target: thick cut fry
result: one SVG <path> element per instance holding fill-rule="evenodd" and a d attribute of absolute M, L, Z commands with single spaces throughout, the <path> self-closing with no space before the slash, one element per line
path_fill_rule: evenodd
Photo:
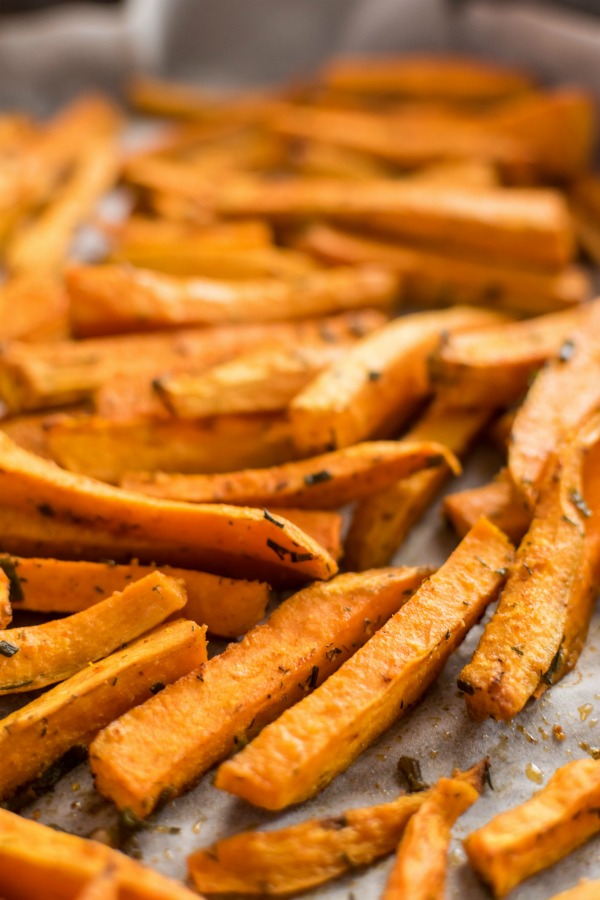
<path fill-rule="evenodd" d="M 10 582 L 8 576 L 0 565 L 0 628 L 6 628 L 12 620 L 12 611 L 10 595 Z"/>
<path fill-rule="evenodd" d="M 520 712 L 540 684 L 552 684 L 558 673 L 563 674 L 573 665 L 579 653 L 574 650 L 575 636 L 569 636 L 567 657 L 573 654 L 569 667 L 565 665 L 563 646 L 572 614 L 580 618 L 579 607 L 588 608 L 582 617 L 587 620 L 590 612 L 589 598 L 598 568 L 598 524 L 600 513 L 600 485 L 593 468 L 586 483 L 593 483 L 589 498 L 594 505 L 588 509 L 585 471 L 586 455 L 591 455 L 596 463 L 600 456 L 600 423 L 595 421 L 558 452 L 553 464 L 549 467 L 529 529 L 520 546 L 496 611 L 486 627 L 472 660 L 460 673 L 458 684 L 465 692 L 468 711 L 479 720 L 488 716 L 508 721 Z M 588 625 L 578 622 L 584 630 L 578 641 L 580 647 Z"/>
<path fill-rule="evenodd" d="M 56 520 L 111 532 L 122 557 L 139 534 L 147 541 L 155 542 L 155 556 L 167 563 L 178 562 L 183 555 L 193 559 L 196 567 L 231 576 L 252 577 L 268 575 L 270 583 L 300 582 L 317 578 L 328 578 L 337 571 L 337 564 L 320 546 L 299 529 L 284 520 L 283 525 L 271 523 L 262 510 L 220 505 L 194 505 L 155 500 L 121 490 L 82 476 L 69 473 L 20 449 L 6 435 L 0 435 L 0 494 L 2 508 L 32 514 L 39 513 L 50 521 Z M 9 545 L 0 530 L 0 542 L 8 552 L 20 552 Z"/>
<path fill-rule="evenodd" d="M 302 345 L 265 348 L 237 358 L 214 368 L 201 375 L 183 373 L 158 380 L 157 387 L 166 406 L 176 415 L 183 418 L 194 418 L 236 413 L 251 413 L 283 410 L 304 387 L 327 366 L 342 357 L 356 339 L 331 343 L 325 342 Z"/>
<path fill-rule="evenodd" d="M 517 413 L 512 427 L 508 453 L 508 468 L 512 482 L 530 510 L 534 507 L 549 458 L 559 445 L 595 411 L 600 408 L 600 303 L 594 303 L 582 311 L 580 324 L 564 342 L 556 357 L 550 360 L 537 377 Z"/>
<path fill-rule="evenodd" d="M 100 563 L 39 558 L 0 556 L 0 570 L 4 567 L 12 574 L 11 598 L 17 609 L 47 613 L 77 613 L 98 603 L 115 592 L 122 591 L 134 582 L 152 573 L 157 567 L 136 564 L 118 565 L 111 560 Z M 238 580 L 185 569 L 176 569 L 166 566 L 161 568 L 163 574 L 184 582 L 188 600 L 181 609 L 181 615 L 200 624 L 206 624 L 209 632 L 224 637 L 235 637 L 247 631 L 263 618 L 269 596 L 268 585 L 260 582 Z M 307 523 L 315 529 L 309 513 Z M 332 533 L 328 540 L 335 547 Z M 323 526 L 322 533 L 324 537 L 328 534 Z"/>
<path fill-rule="evenodd" d="M 186 594 L 183 583 L 155 571 L 100 602 L 69 617 L 27 627 L 10 629 L 0 633 L 0 647 L 7 648 L 0 663 L 0 694 L 14 693 L 32 690 L 67 679 L 87 665 L 107 656 L 121 646 L 145 633 L 185 606 Z"/>
<path fill-rule="evenodd" d="M 417 473 L 373 494 L 359 503 L 354 511 L 345 543 L 344 566 L 352 572 L 388 564 L 412 527 L 425 512 L 451 471 L 448 466 L 444 465 Z M 487 412 L 450 409 L 440 401 L 432 405 L 404 439 L 409 441 L 430 440 L 439 441 L 453 453 L 464 454 L 472 440 L 488 418 Z"/>
<path fill-rule="evenodd" d="M 81 337 L 194 325 L 216 325 L 242 323 L 272 322 L 301 319 L 364 307 L 391 308 L 400 290 L 397 278 L 386 270 L 377 267 L 347 268 L 309 273 L 293 280 L 279 281 L 272 279 L 258 281 L 230 282 L 207 279 L 180 279 L 147 270 L 115 266 L 80 266 L 71 266 L 67 274 L 72 326 L 75 334 Z"/>
<path fill-rule="evenodd" d="M 525 507 L 514 487 L 507 478 L 503 478 L 482 486 L 447 495 L 444 499 L 442 509 L 444 514 L 449 520 L 459 536 L 463 537 L 481 516 L 485 516 L 506 534 L 517 545 L 528 530 L 531 520 L 531 514 Z"/>
<path fill-rule="evenodd" d="M 500 589 L 506 567 L 512 559 L 512 547 L 504 535 L 483 518 L 438 571 L 420 587 L 406 604 L 349 660 L 310 696 L 285 712 L 242 751 L 218 768 L 215 785 L 266 809 L 280 809 L 313 796 L 353 762 L 360 753 L 388 727 L 418 701 L 442 669 L 448 658 Z"/>
<path fill-rule="evenodd" d="M 149 815 L 164 790 L 175 795 L 305 694 L 327 678 L 384 621 L 404 603 L 427 575 L 427 570 L 404 568 L 343 575 L 326 584 L 314 585 L 288 599 L 274 612 L 266 624 L 253 629 L 239 644 L 231 644 L 226 651 L 146 704 L 118 720 L 99 735 L 91 748 L 90 759 L 99 791 L 113 800 L 120 809 L 130 808 L 138 815 Z"/>
<path fill-rule="evenodd" d="M 571 762 L 556 771 L 545 786 L 526 802 L 497 816 L 481 828 L 470 834 L 464 842 L 469 861 L 477 873 L 491 889 L 495 897 L 503 897 L 514 887 L 530 876 L 556 862 L 582 844 L 600 830 L 600 818 L 597 811 L 600 803 L 600 763 L 589 758 Z"/>
<path fill-rule="evenodd" d="M 465 101 L 494 101 L 529 90 L 532 85 L 530 78 L 520 71 L 466 58 L 417 55 L 408 55 L 401 58 L 343 58 L 330 63 L 324 71 L 322 78 L 326 87 L 357 93 L 392 95 L 424 100 Z"/>
<path fill-rule="evenodd" d="M 459 407 L 471 407 L 502 408 L 518 400 L 526 391 L 530 377 L 550 357 L 558 352 L 562 344 L 582 320 L 582 307 L 525 321 L 505 323 L 482 329 L 477 333 L 452 335 L 431 359 L 430 372 L 434 387 L 443 394 L 449 404 Z"/>
<path fill-rule="evenodd" d="M 348 810 L 339 815 L 310 820 L 289 827 L 271 831 L 248 831 L 220 841 L 205 850 L 196 851 L 188 859 L 189 872 L 197 889 L 207 894 L 250 894 L 264 896 L 286 896 L 314 887 L 393 852 L 409 821 L 428 799 L 429 791 L 401 796 L 394 801 L 369 807 Z"/>
<path fill-rule="evenodd" d="M 50 344 L 37 344 L 35 348 L 23 343 L 13 343 L 0 353 L 0 397 L 12 413 L 51 406 L 56 406 L 88 399 L 94 390 L 112 378 L 129 376 L 154 378 L 171 371 L 202 371 L 266 344 L 308 342 L 313 340 L 342 339 L 346 334 L 365 335 L 387 321 L 383 314 L 374 310 L 356 310 L 332 317 L 296 322 L 217 327 L 158 334 L 120 336 L 79 341 L 63 341 Z"/>
<path fill-rule="evenodd" d="M 573 230 L 565 201 L 559 193 L 550 189 L 500 188 L 483 189 L 382 179 L 362 182 L 347 182 L 324 179 L 289 179 L 278 182 L 244 176 L 219 185 L 199 186 L 188 179 L 179 183 L 179 194 L 210 215 L 244 217 L 262 215 L 276 219 L 290 220 L 321 216 L 374 228 L 449 251 L 469 253 L 500 263 L 554 269 L 568 263 L 572 258 L 574 250 Z"/>
<path fill-rule="evenodd" d="M 51 340 L 65 338 L 68 334 L 68 299 L 63 286 L 46 276 L 42 277 L 28 273 L 4 283 L 0 288 L 0 342 L 18 339 L 26 341 Z"/>
<path fill-rule="evenodd" d="M 430 389 L 427 367 L 427 359 L 439 342 L 442 334 L 482 328 L 502 321 L 502 317 L 495 313 L 466 307 L 458 307 L 448 310 L 414 314 L 397 319 L 357 343 L 341 360 L 322 372 L 290 403 L 290 412 L 296 445 L 303 454 L 318 453 L 331 448 L 342 448 L 377 435 L 379 429 L 397 428 L 410 416 L 416 403 L 425 399 Z"/>
<path fill-rule="evenodd" d="M 469 258 L 464 258 L 368 237 L 325 224 L 317 224 L 308 228 L 296 242 L 299 247 L 316 255 L 319 259 L 334 265 L 378 264 L 387 266 L 402 276 L 406 303 L 428 307 L 460 304 L 479 305 L 532 315 L 562 309 L 578 303 L 590 295 L 590 282 L 581 268 L 570 266 L 555 272 L 520 268 L 512 268 Z"/>
<path fill-rule="evenodd" d="M 207 660 L 205 627 L 184 619 L 178 619 L 157 629 L 93 665 L 89 665 L 35 700 L 1 720 L 0 729 L 1 760 L 0 765 L 0 797 L 10 796 L 18 787 L 38 777 L 52 763 L 77 744 L 88 744 L 102 728 L 133 706 L 144 702 L 168 684 L 184 676 Z"/>
<path fill-rule="evenodd" d="M 142 415 L 114 420 L 93 416 L 81 417 L 62 416 L 48 419 L 43 424 L 46 450 L 49 456 L 67 469 L 111 483 L 118 483 L 127 472 L 155 470 L 194 473 L 222 470 L 229 471 L 251 467 L 278 465 L 298 457 L 299 451 L 294 447 L 292 425 L 283 413 L 265 413 L 248 416 L 221 416 L 204 420 L 183 420 L 172 417 L 146 417 Z"/>
<path fill-rule="evenodd" d="M 198 900 L 198 894 L 190 891 L 176 881 L 167 878 L 103 844 L 85 839 L 0 809 L 0 877 L 6 897 L 12 900 L 30 900 L 41 897 L 45 900 L 70 900 L 110 866 L 117 872 L 120 900 Z"/>
<path fill-rule="evenodd" d="M 301 508 L 325 509 L 336 508 L 354 500 L 362 498 L 422 469 L 448 464 L 458 475 L 461 467 L 455 457 L 441 444 L 433 442 L 365 442 L 339 451 L 268 469 L 257 469 L 211 476 L 182 476 L 153 473 L 125 476 L 121 484 L 127 489 L 142 492 L 148 495 L 194 502 L 223 502 L 247 506 L 295 506 Z"/>
<path fill-rule="evenodd" d="M 482 793 L 489 764 L 486 759 L 467 772 L 454 774 L 452 778 L 442 778 L 428 793 L 421 806 L 410 820 L 400 842 L 395 860 L 381 900 L 404 900 L 409 897 L 413 900 L 444 900 L 448 851 L 451 835 L 451 829 L 456 819 L 472 805 Z"/>

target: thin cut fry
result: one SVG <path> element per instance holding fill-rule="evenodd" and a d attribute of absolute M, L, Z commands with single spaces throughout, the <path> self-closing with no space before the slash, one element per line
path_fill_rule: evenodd
<path fill-rule="evenodd" d="M 528 877 L 558 861 L 586 841 L 600 830 L 600 818 L 597 812 L 600 801 L 600 762 L 589 759 L 580 759 L 561 767 L 552 775 L 547 784 L 526 802 L 497 816 L 481 828 L 470 834 L 464 842 L 469 861 L 479 876 L 491 889 L 495 897 L 502 897 Z"/>
<path fill-rule="evenodd" d="M 430 372 L 434 387 L 443 392 L 447 403 L 459 407 L 473 407 L 500 408 L 514 403 L 525 393 L 530 378 L 548 358 L 558 352 L 562 344 L 582 320 L 582 308 L 544 315 L 530 320 L 506 323 L 481 329 L 478 333 L 453 335 L 441 346 L 431 360 Z"/>
<path fill-rule="evenodd" d="M 345 543 L 344 566 L 351 571 L 360 571 L 373 567 L 387 565 L 410 531 L 426 510 L 450 473 L 448 466 L 444 465 L 409 476 L 361 501 L 355 508 Z M 443 402 L 434 402 L 424 415 L 403 439 L 409 441 L 430 440 L 439 441 L 453 453 L 460 455 L 466 452 L 471 441 L 488 419 L 487 411 L 449 409 Z"/>
<path fill-rule="evenodd" d="M 504 477 L 480 487 L 465 490 L 448 495 L 444 498 L 442 507 L 443 513 L 449 520 L 459 536 L 463 537 L 483 514 L 510 538 L 512 542 L 518 544 L 528 530 L 531 520 L 531 514 L 525 507 L 521 499 L 508 478 Z"/>
<path fill-rule="evenodd" d="M 489 765 L 488 760 L 484 760 L 463 773 L 455 772 L 451 778 L 442 778 L 428 793 L 421 806 L 410 820 L 400 842 L 393 867 L 381 900 L 404 900 L 409 897 L 413 900 L 443 900 L 445 893 L 447 858 L 453 824 L 479 797 L 483 790 Z"/>
<path fill-rule="evenodd" d="M 337 570 L 337 565 L 324 549 L 291 523 L 271 523 L 262 510 L 220 505 L 194 505 L 155 500 L 121 490 L 63 470 L 18 448 L 6 435 L 0 435 L 0 494 L 2 507 L 31 515 L 37 513 L 50 521 L 55 519 L 111 532 L 122 557 L 141 531 L 144 540 L 154 542 L 156 556 L 166 563 L 179 562 L 183 556 L 194 560 L 193 565 L 220 574 L 245 577 L 268 575 L 271 584 L 306 580 L 331 577 Z M 1 530 L 0 541 L 7 551 L 19 553 L 19 548 L 10 546 Z M 129 557 L 136 555 L 130 548 Z"/>
<path fill-rule="evenodd" d="M 379 429 L 398 429 L 411 413 L 416 403 L 425 399 L 430 389 L 427 367 L 428 357 L 438 344 L 442 333 L 466 331 L 494 325 L 503 320 L 499 314 L 467 307 L 458 307 L 448 310 L 414 314 L 394 320 L 352 347 L 343 359 L 326 369 L 295 397 L 289 407 L 296 445 L 303 454 L 319 453 L 331 448 L 342 448 L 377 435 Z"/>
<path fill-rule="evenodd" d="M 17 609 L 47 613 L 77 613 L 100 602 L 115 592 L 122 591 L 134 582 L 154 572 L 157 567 L 136 564 L 119 565 L 110 560 L 102 562 L 68 561 L 48 558 L 25 558 L 0 555 L 0 569 L 4 568 L 12 573 L 11 598 Z M 184 582 L 188 601 L 181 609 L 181 615 L 200 624 L 206 624 L 209 632 L 224 637 L 235 637 L 246 632 L 263 618 L 269 596 L 269 586 L 263 582 L 238 580 L 187 569 L 178 569 L 164 566 L 159 570 L 165 575 Z M 307 523 L 314 528 L 310 515 L 305 513 Z"/>
<path fill-rule="evenodd" d="M 182 476 L 159 473 L 143 473 L 126 476 L 122 481 L 123 488 L 152 496 L 196 502 L 223 502 L 247 506 L 295 506 L 300 508 L 325 509 L 336 508 L 354 500 L 362 498 L 422 469 L 446 464 L 458 475 L 461 466 L 451 452 L 441 444 L 433 442 L 381 441 L 358 444 L 345 449 L 268 469 L 257 469 L 210 476 Z"/>
<path fill-rule="evenodd" d="M 119 896 L 126 900 L 198 900 L 198 894 L 146 867 L 140 863 L 100 843 L 49 827 L 0 808 L 0 879 L 7 896 L 14 900 L 31 900 L 35 897 L 43 897 L 47 900 L 70 900 L 110 865 L 118 874 Z"/>
<path fill-rule="evenodd" d="M 205 628 L 182 618 L 159 628 L 100 661 L 85 667 L 35 700 L 2 719 L 0 726 L 0 745 L 2 749 L 0 765 L 0 797 L 5 798 L 21 786 L 36 778 L 53 762 L 76 744 L 88 744 L 102 728 L 135 705 L 142 703 L 161 690 L 163 686 L 179 679 L 207 660 Z"/>
<path fill-rule="evenodd" d="M 67 276 L 72 326 L 76 336 L 84 337 L 196 325 L 214 325 L 284 321 L 302 319 L 364 307 L 391 308 L 399 292 L 398 279 L 388 271 L 377 267 L 345 268 L 308 273 L 293 280 L 280 281 L 273 279 L 236 282 L 227 282 L 214 279 L 179 279 L 156 272 L 116 266 L 78 266 L 70 267 Z"/>
<path fill-rule="evenodd" d="M 313 819 L 289 827 L 271 831 L 247 831 L 219 841 L 208 849 L 195 851 L 188 859 L 189 872 L 197 889 L 207 894 L 250 894 L 264 896 L 285 896 L 309 889 L 391 853 L 402 836 L 407 824 L 428 798 L 429 791 L 401 796 L 394 801 L 365 808 L 352 809 L 323 819 Z"/>
<path fill-rule="evenodd" d="M 177 794 L 234 749 L 244 743 L 281 712 L 328 677 L 384 621 L 402 605 L 428 574 L 427 570 L 403 568 L 343 575 L 326 584 L 314 585 L 283 602 L 266 623 L 252 630 L 239 644 L 231 644 L 222 654 L 213 658 L 198 673 L 193 673 L 134 711 L 113 723 L 98 736 L 91 749 L 90 760 L 99 791 L 113 800 L 120 809 L 130 808 L 141 817 L 150 814 L 162 793 Z"/>
<path fill-rule="evenodd" d="M 365 748 L 418 701 L 502 585 L 505 569 L 512 559 L 512 547 L 505 536 L 483 518 L 438 571 L 419 588 L 408 602 L 347 662 L 311 695 L 284 713 L 238 754 L 218 768 L 216 786 L 267 809 L 280 809 L 313 796 L 350 765 Z"/>

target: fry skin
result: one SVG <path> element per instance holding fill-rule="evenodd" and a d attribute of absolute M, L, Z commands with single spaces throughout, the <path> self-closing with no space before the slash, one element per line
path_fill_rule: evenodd
<path fill-rule="evenodd" d="M 326 369 L 292 400 L 289 408 L 295 443 L 303 455 L 320 453 L 332 447 L 342 448 L 377 435 L 380 429 L 399 429 L 412 412 L 416 403 L 425 399 L 430 389 L 427 367 L 428 357 L 439 343 L 442 332 L 467 331 L 493 325 L 503 318 L 496 313 L 465 307 L 457 307 L 449 310 L 413 314 L 396 319 L 360 341 L 338 362 Z"/>
<path fill-rule="evenodd" d="M 336 670 L 354 649 L 353 645 L 362 645 L 382 622 L 398 609 L 428 574 L 428 570 L 404 568 L 342 575 L 327 584 L 313 585 L 283 602 L 264 625 L 255 627 L 240 643 L 232 644 L 198 671 L 162 692 L 153 700 L 113 723 L 98 736 L 91 749 L 90 761 L 98 790 L 121 809 L 130 808 L 140 817 L 150 814 L 164 790 L 175 796 L 215 764 Z"/>
<path fill-rule="evenodd" d="M 404 605 L 375 635 L 312 694 L 284 713 L 240 752 L 219 767 L 215 781 L 216 786 L 261 807 L 272 810 L 284 808 L 314 795 L 351 764 L 364 749 L 420 699 L 427 688 L 436 678 L 450 655 L 495 596 L 503 582 L 505 567 L 512 560 L 512 545 L 494 526 L 482 519 L 438 571 L 422 585 Z"/>
<path fill-rule="evenodd" d="M 579 759 L 559 768 L 540 791 L 523 804 L 499 815 L 466 838 L 464 845 L 470 864 L 496 897 L 502 897 L 531 875 L 552 865 L 586 841 L 600 830 L 600 819 L 597 814 L 600 795 L 600 763 L 591 759 Z"/>
<path fill-rule="evenodd" d="M 457 475 L 461 467 L 451 452 L 441 444 L 432 441 L 410 442 L 381 441 L 358 444 L 345 449 L 268 469 L 257 469 L 211 476 L 183 476 L 149 473 L 125 476 L 121 483 L 125 489 L 140 492 L 152 496 L 184 500 L 188 502 L 222 502 L 248 506 L 273 507 L 288 506 L 313 509 L 333 509 L 387 487 L 399 478 L 410 476 L 414 471 L 447 464 Z"/>

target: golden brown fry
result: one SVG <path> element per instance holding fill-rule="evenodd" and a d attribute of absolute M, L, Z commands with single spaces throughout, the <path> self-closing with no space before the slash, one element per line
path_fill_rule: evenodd
<path fill-rule="evenodd" d="M 15 585 L 10 592 L 17 609 L 48 613 L 77 613 L 100 602 L 106 597 L 155 571 L 156 566 L 146 566 L 135 563 L 120 565 L 111 560 L 102 562 L 71 561 L 48 558 L 25 558 L 0 555 L 0 568 L 11 572 Z M 181 610 L 181 615 L 201 625 L 206 624 L 209 632 L 220 636 L 233 638 L 246 632 L 263 618 L 269 596 L 269 586 L 263 582 L 238 580 L 196 571 L 162 566 L 161 573 L 184 582 L 188 600 Z M 307 515 L 307 524 L 315 526 Z"/>
<path fill-rule="evenodd" d="M 337 570 L 337 565 L 322 547 L 293 525 L 285 521 L 276 525 L 267 519 L 262 510 L 220 505 L 195 505 L 156 500 L 109 486 L 83 476 L 70 473 L 17 447 L 6 435 L 0 435 L 0 502 L 3 509 L 32 516 L 39 515 L 51 522 L 55 520 L 113 534 L 116 554 L 107 554 L 111 558 L 136 555 L 134 547 L 141 533 L 144 542 L 154 542 L 155 554 L 162 562 L 178 564 L 182 559 L 193 560 L 192 565 L 219 574 L 254 578 L 266 575 L 272 584 L 285 582 L 291 577 L 296 583 L 317 578 L 330 578 Z M 7 552 L 21 553 L 21 548 L 12 544 L 4 531 L 0 529 L 0 541 Z M 77 553 L 77 544 L 69 552 Z"/>
<path fill-rule="evenodd" d="M 525 393 L 530 379 L 549 357 L 557 353 L 563 343 L 582 320 L 582 307 L 571 310 L 549 314 L 520 322 L 511 322 L 485 328 L 477 332 L 452 335 L 430 359 L 430 373 L 435 389 L 443 393 L 446 400 L 451 405 L 468 408 L 476 407 L 501 408 L 517 401 Z"/>
<path fill-rule="evenodd" d="M 414 525 L 424 513 L 450 473 L 448 466 L 440 466 L 411 475 L 363 500 L 355 508 L 345 543 L 344 566 L 351 571 L 361 571 L 375 566 L 387 565 Z M 441 402 L 435 402 L 406 436 L 404 440 L 430 440 L 439 441 L 453 453 L 461 455 L 467 450 L 469 444 L 488 418 L 488 412 L 450 409 Z"/>
<path fill-rule="evenodd" d="M 202 669 L 162 692 L 160 696 L 115 722 L 99 735 L 91 749 L 90 760 L 99 791 L 113 800 L 120 809 L 131 808 L 137 815 L 149 815 L 163 791 L 176 795 L 218 761 L 255 734 L 282 711 L 326 679 L 384 621 L 402 605 L 428 574 L 428 570 L 403 568 L 342 575 L 327 584 L 313 585 L 283 602 L 265 624 L 253 629 L 240 643 L 229 645 L 225 652 L 211 659 Z"/>
<path fill-rule="evenodd" d="M 491 889 L 495 897 L 502 897 L 528 877 L 558 861 L 600 830 L 600 818 L 597 813 L 600 800 L 600 762 L 589 759 L 580 759 L 561 767 L 552 775 L 547 784 L 526 802 L 497 816 L 481 828 L 470 834 L 464 842 L 469 861 L 479 876 Z"/>
<path fill-rule="evenodd" d="M 196 278 L 192 279 L 177 278 L 151 271 L 115 266 L 72 266 L 67 273 L 72 325 L 75 335 L 83 337 L 195 325 L 220 325 L 240 323 L 263 323 L 302 319 L 367 307 L 391 308 L 396 300 L 400 287 L 397 277 L 378 267 L 346 268 L 309 273 L 290 281 L 264 280 L 232 282 Z"/>
<path fill-rule="evenodd" d="M 382 441 L 358 444 L 342 450 L 267 469 L 256 469 L 210 476 L 183 476 L 160 473 L 145 473 L 126 475 L 121 483 L 126 489 L 157 497 L 184 500 L 188 502 L 223 502 L 246 506 L 275 507 L 288 506 L 311 509 L 333 509 L 362 498 L 422 469 L 447 465 L 458 475 L 461 467 L 453 454 L 442 444 L 434 442 Z"/>
<path fill-rule="evenodd" d="M 68 305 L 68 298 L 63 285 L 49 277 L 29 273 L 7 280 L 0 288 L 0 342 L 16 339 L 26 341 L 48 341 L 67 337 L 69 332 Z"/>
<path fill-rule="evenodd" d="M 530 510 L 534 507 L 549 459 L 558 446 L 596 410 L 600 408 L 600 303 L 595 303 L 583 309 L 578 327 L 568 336 L 555 357 L 550 359 L 533 383 L 515 417 L 508 449 L 508 471 L 518 493 Z"/>
<path fill-rule="evenodd" d="M 520 497 L 506 475 L 500 479 L 482 486 L 447 495 L 443 501 L 442 510 L 460 537 L 464 536 L 483 514 L 509 537 L 513 543 L 518 544 L 528 530 L 531 520 L 531 514 L 525 507 Z"/>
<path fill-rule="evenodd" d="M 395 860 L 381 900 L 404 900 L 409 897 L 413 900 L 443 900 L 445 893 L 447 858 L 453 824 L 479 797 L 483 790 L 489 765 L 488 760 L 483 760 L 464 773 L 455 772 L 451 778 L 442 778 L 428 793 L 423 803 L 410 820 L 399 844 Z"/>
<path fill-rule="evenodd" d="M 94 605 L 71 616 L 27 627 L 10 629 L 0 632 L 0 646 L 5 648 L 0 666 L 0 695 L 32 690 L 67 679 L 87 665 L 107 656 L 121 646 L 145 633 L 185 606 L 187 597 L 184 584 L 159 572 L 154 572 Z"/>
<path fill-rule="evenodd" d="M 197 889 L 207 894 L 250 894 L 264 896 L 286 896 L 314 887 L 393 852 L 409 821 L 428 799 L 429 791 L 399 797 L 394 801 L 369 807 L 348 810 L 339 815 L 305 821 L 288 827 L 270 831 L 247 831 L 219 841 L 205 850 L 198 850 L 188 857 L 189 872 Z"/>
<path fill-rule="evenodd" d="M 443 334 L 488 327 L 505 320 L 499 314 L 467 307 L 457 307 L 449 310 L 413 314 L 395 320 L 360 341 L 338 362 L 326 369 L 292 400 L 289 408 L 296 444 L 303 454 L 318 453 L 332 447 L 342 448 L 385 432 L 392 433 L 410 416 L 416 403 L 425 399 L 430 390 L 427 361 Z"/>
<path fill-rule="evenodd" d="M 335 265 L 378 264 L 387 266 L 403 278 L 404 292 L 407 303 L 425 307 L 461 304 L 473 304 L 530 315 L 555 311 L 579 303 L 590 294 L 590 281 L 582 269 L 572 266 L 553 272 L 531 269 L 511 268 L 473 258 L 463 258 L 430 250 L 357 234 L 338 227 L 320 223 L 308 228 L 296 242 L 300 248 L 313 253 L 321 260 Z"/>
<path fill-rule="evenodd" d="M 218 768 L 215 785 L 266 809 L 280 809 L 313 796 L 353 762 L 364 749 L 420 699 L 427 688 L 435 679 L 451 654 L 496 595 L 503 581 L 505 568 L 512 559 L 512 547 L 507 538 L 483 518 L 437 572 L 424 582 L 407 603 L 350 659 L 312 694 L 284 713 L 239 753 Z"/>
<path fill-rule="evenodd" d="M 0 877 L 5 895 L 13 900 L 29 900 L 40 897 L 50 900 L 70 900 L 96 877 L 110 866 L 118 873 L 119 896 L 128 900 L 198 900 L 198 894 L 193 893 L 177 882 L 167 878 L 103 844 L 52 828 L 0 808 Z"/>

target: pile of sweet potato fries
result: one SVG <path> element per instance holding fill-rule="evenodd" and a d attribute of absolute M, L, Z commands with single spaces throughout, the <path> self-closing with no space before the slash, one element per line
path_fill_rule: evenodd
<path fill-rule="evenodd" d="M 292 895 L 396 852 L 383 900 L 443 898 L 452 825 L 484 792 L 489 760 L 381 804 L 273 830 L 241 832 L 193 853 L 188 860 L 191 889 L 100 843 L 55 830 L 12 811 L 16 800 L 76 747 L 86 747 L 97 791 L 138 824 L 216 766 L 215 786 L 263 809 L 278 811 L 313 797 L 419 702 L 471 629 L 489 612 L 478 646 L 458 678 L 466 718 L 511 721 L 575 667 L 584 643 L 600 580 L 600 307 L 579 254 L 600 263 L 600 178 L 591 171 L 597 125 L 592 98 L 577 88 L 544 89 L 523 73 L 464 58 L 405 58 L 336 60 L 312 79 L 280 89 L 225 97 L 142 78 L 128 87 L 133 110 L 167 120 L 142 150 L 123 150 L 124 115 L 108 98 L 84 95 L 44 123 L 14 113 L 0 116 L 0 409 L 0 695 L 25 694 L 0 724 L 0 889 L 3 900 L 144 900 L 226 894 Z M 558 769 L 539 793 L 470 834 L 464 843 L 470 865 L 497 898 L 600 832 L 600 760 L 583 758 Z M 493 483 L 447 495 L 443 506 L 461 541 L 439 569 L 389 565 L 402 543 L 477 441 L 492 438 L 506 461 Z M 104 256 L 83 262 L 72 249 L 80 227 L 91 224 L 104 235 Z M 128 216 L 111 221 L 99 202 L 115 188 L 128 200 Z M 573 900 L 600 897 L 600 883 L 585 883 L 559 896 Z M 206 634 L 235 641 L 208 660 Z"/>

